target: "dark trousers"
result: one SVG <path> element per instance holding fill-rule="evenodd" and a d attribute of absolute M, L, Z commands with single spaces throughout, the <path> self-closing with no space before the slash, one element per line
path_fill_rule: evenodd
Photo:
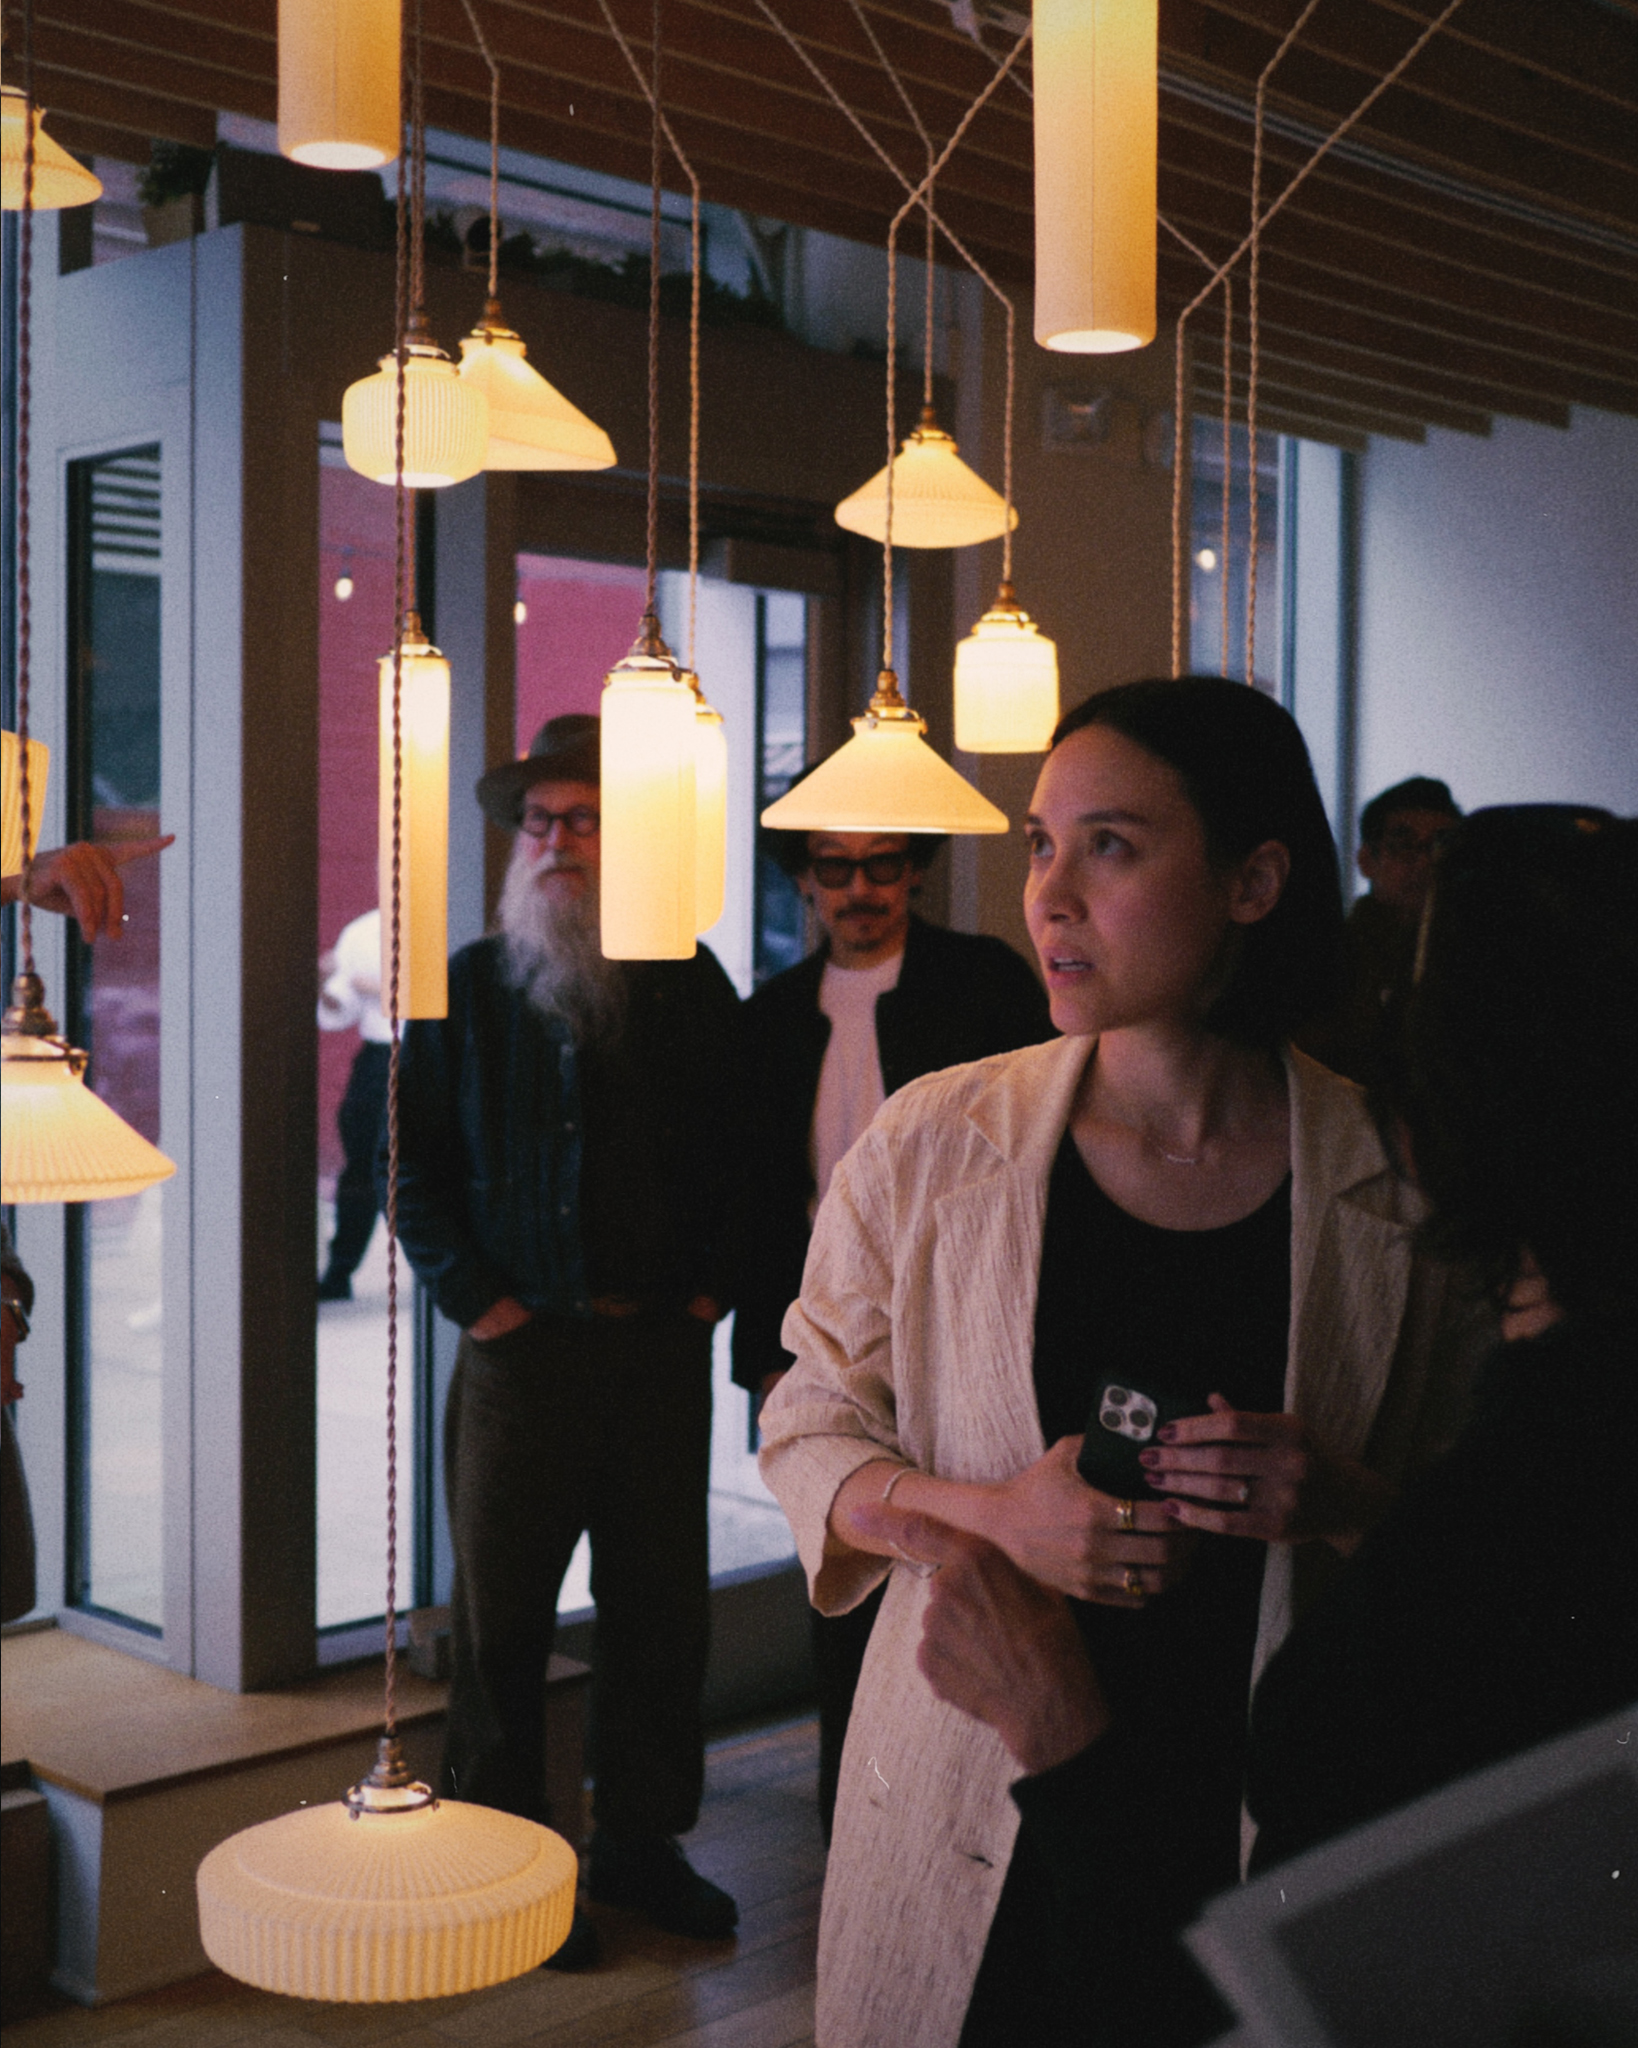
<path fill-rule="evenodd" d="M 870 1635 L 886 1591 L 885 1584 L 844 1615 L 828 1616 L 810 1608 L 812 1644 L 819 1708 L 820 1744 L 818 1792 L 820 1822 L 825 1846 L 830 1844 L 843 1749 L 852 1707 Z"/>
<path fill-rule="evenodd" d="M 672 1835 L 694 1826 L 704 1783 L 700 1698 L 707 1654 L 709 1569 L 707 1513 L 710 1431 L 710 1325 L 679 1312 L 584 1322 L 541 1318 L 490 1344 L 461 1340 L 446 1418 L 446 1478 L 455 1561 L 452 1673 L 443 1786 L 448 1795 L 548 1821 L 543 1781 L 545 1677 L 562 1581 L 581 1532 L 590 1534 L 596 1625 L 590 1752 L 596 1823 L 618 1836 Z"/>
<path fill-rule="evenodd" d="M 379 1211 L 374 1165 L 386 1108 L 390 1046 L 365 1041 L 358 1047 L 336 1118 L 345 1164 L 336 1184 L 334 1233 L 329 1248 L 326 1277 L 337 1280 L 352 1277 L 367 1250 Z"/>

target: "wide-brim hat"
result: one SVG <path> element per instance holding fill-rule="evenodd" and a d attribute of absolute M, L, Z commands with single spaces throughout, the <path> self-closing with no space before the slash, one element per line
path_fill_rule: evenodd
<path fill-rule="evenodd" d="M 487 818 L 502 829 L 517 830 L 527 790 L 544 781 L 573 781 L 597 786 L 600 782 L 600 720 L 593 714 L 565 714 L 544 723 L 534 735 L 527 756 L 490 768 L 477 782 L 474 795 Z"/>

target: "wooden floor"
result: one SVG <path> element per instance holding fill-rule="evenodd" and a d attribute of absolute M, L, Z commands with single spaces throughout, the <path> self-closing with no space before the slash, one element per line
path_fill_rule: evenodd
<path fill-rule="evenodd" d="M 598 1968 L 571 1976 L 541 1970 L 508 1985 L 460 1998 L 394 2006 L 334 2006 L 256 1992 L 218 1974 L 90 2011 L 45 1996 L 5 2018 L 5 2048 L 355 2048 L 504 2048 L 537 2040 L 558 2048 L 808 2048 L 813 2040 L 814 1957 L 824 1857 L 816 1819 L 817 1725 L 805 1720 L 760 1729 L 713 1744 L 707 1756 L 707 1790 L 701 1821 L 684 1846 L 698 1869 L 733 1893 L 742 1911 L 737 1940 L 704 1945 L 660 1934 L 630 1914 L 591 1905 L 604 1947 Z"/>

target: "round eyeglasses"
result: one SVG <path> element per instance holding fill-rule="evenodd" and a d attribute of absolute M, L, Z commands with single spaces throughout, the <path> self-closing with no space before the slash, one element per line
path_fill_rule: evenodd
<path fill-rule="evenodd" d="M 585 839 L 597 834 L 600 828 L 600 811 L 590 806 L 576 806 L 566 811 L 556 812 L 530 804 L 524 810 L 519 821 L 519 829 L 526 835 L 538 840 L 548 839 L 554 825 L 561 822 L 573 837 Z"/>

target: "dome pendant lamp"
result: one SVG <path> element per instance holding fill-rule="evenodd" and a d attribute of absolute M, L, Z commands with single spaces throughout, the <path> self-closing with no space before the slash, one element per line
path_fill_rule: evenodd
<path fill-rule="evenodd" d="M 489 407 L 489 442 L 482 466 L 486 470 L 591 470 L 612 467 L 617 457 L 607 433 L 569 401 L 528 363 L 522 338 L 506 324 L 498 296 L 499 216 L 498 209 L 499 71 L 470 0 L 463 0 L 469 23 L 490 74 L 490 193 L 488 235 L 488 287 L 484 316 L 472 333 L 461 340 L 460 378 L 485 394 Z"/>
<path fill-rule="evenodd" d="M 650 279 L 648 342 L 648 466 L 646 595 L 637 641 L 606 677 L 601 703 L 601 950 L 610 959 L 692 958 L 696 948 L 695 697 L 661 636 L 655 608 L 658 528 L 658 375 L 661 185 L 661 133 L 659 0 L 654 0 L 652 37 Z"/>
<path fill-rule="evenodd" d="M 31 210 L 37 212 L 75 207 L 95 201 L 103 191 L 101 181 L 44 132 L 42 110 L 32 109 L 33 150 L 33 185 Z M 23 207 L 24 166 L 28 103 L 25 93 L 13 85 L 0 86 L 0 210 L 17 211 Z"/>
<path fill-rule="evenodd" d="M 899 465 L 891 462 L 884 473 L 883 564 L 883 662 L 876 691 L 865 713 L 852 721 L 854 736 L 760 815 L 763 826 L 783 830 L 890 833 L 996 833 L 1008 830 L 1008 818 L 925 743 L 926 723 L 903 698 L 893 667 L 893 545 L 897 535 L 896 489 Z M 890 456 L 895 441 L 896 245 L 899 228 L 910 211 L 924 202 L 931 212 L 931 170 L 892 220 L 888 240 L 886 439 Z"/>
<path fill-rule="evenodd" d="M 242 1981 L 291 1996 L 346 2002 L 394 2002 L 452 1995 L 496 1984 L 534 1969 L 561 1946 L 572 1924 L 578 1860 L 569 1844 L 542 1826 L 490 1808 L 435 1797 L 407 1768 L 397 1734 L 396 1427 L 398 1252 L 399 1023 L 404 1014 L 407 912 L 413 918 L 413 831 L 406 813 L 414 798 L 417 709 L 413 671 L 443 667 L 407 611 L 410 571 L 407 463 L 394 461 L 396 533 L 395 615 L 405 626 L 384 665 L 397 707 L 384 779 L 390 807 L 390 853 L 384 873 L 385 1003 L 391 1026 L 387 1107 L 387 1387 L 388 1553 L 385 1630 L 385 1725 L 374 1769 L 340 1801 L 298 1810 L 231 1836 L 202 1859 L 197 1876 L 200 1936 L 211 1962 Z M 418 34 L 414 136 L 420 137 Z M 408 368 L 402 348 L 395 357 L 400 376 Z M 399 318 L 406 297 L 400 263 Z M 400 172 L 400 223 L 406 194 Z"/>
<path fill-rule="evenodd" d="M 1048 349 L 1100 354 L 1138 348 L 1153 340 L 1156 330 L 1158 63 L 1157 0 L 1034 0 L 1035 340 Z"/>
<path fill-rule="evenodd" d="M 13 1203 L 80 1202 L 136 1193 L 174 1174 L 175 1165 L 83 1084 L 88 1056 L 62 1038 L 44 1006 L 44 985 L 36 970 L 32 941 L 31 884 L 39 821 L 34 777 L 45 772 L 45 749 L 30 738 L 30 581 L 29 508 L 32 407 L 31 303 L 34 209 L 39 136 L 37 118 L 20 122 L 16 479 L 18 513 L 16 547 L 18 731 L 5 751 L 5 830 L 8 873 L 15 808 L 16 858 L 21 874 L 19 933 L 20 970 L 0 1030 L 0 1202 Z M 17 96 L 24 114 L 33 111 L 33 0 L 24 9 L 24 91 Z"/>
<path fill-rule="evenodd" d="M 341 171 L 372 170 L 393 160 L 400 151 L 400 0 L 279 0 L 277 19 L 278 69 L 278 141 L 281 154 L 311 168 Z"/>

